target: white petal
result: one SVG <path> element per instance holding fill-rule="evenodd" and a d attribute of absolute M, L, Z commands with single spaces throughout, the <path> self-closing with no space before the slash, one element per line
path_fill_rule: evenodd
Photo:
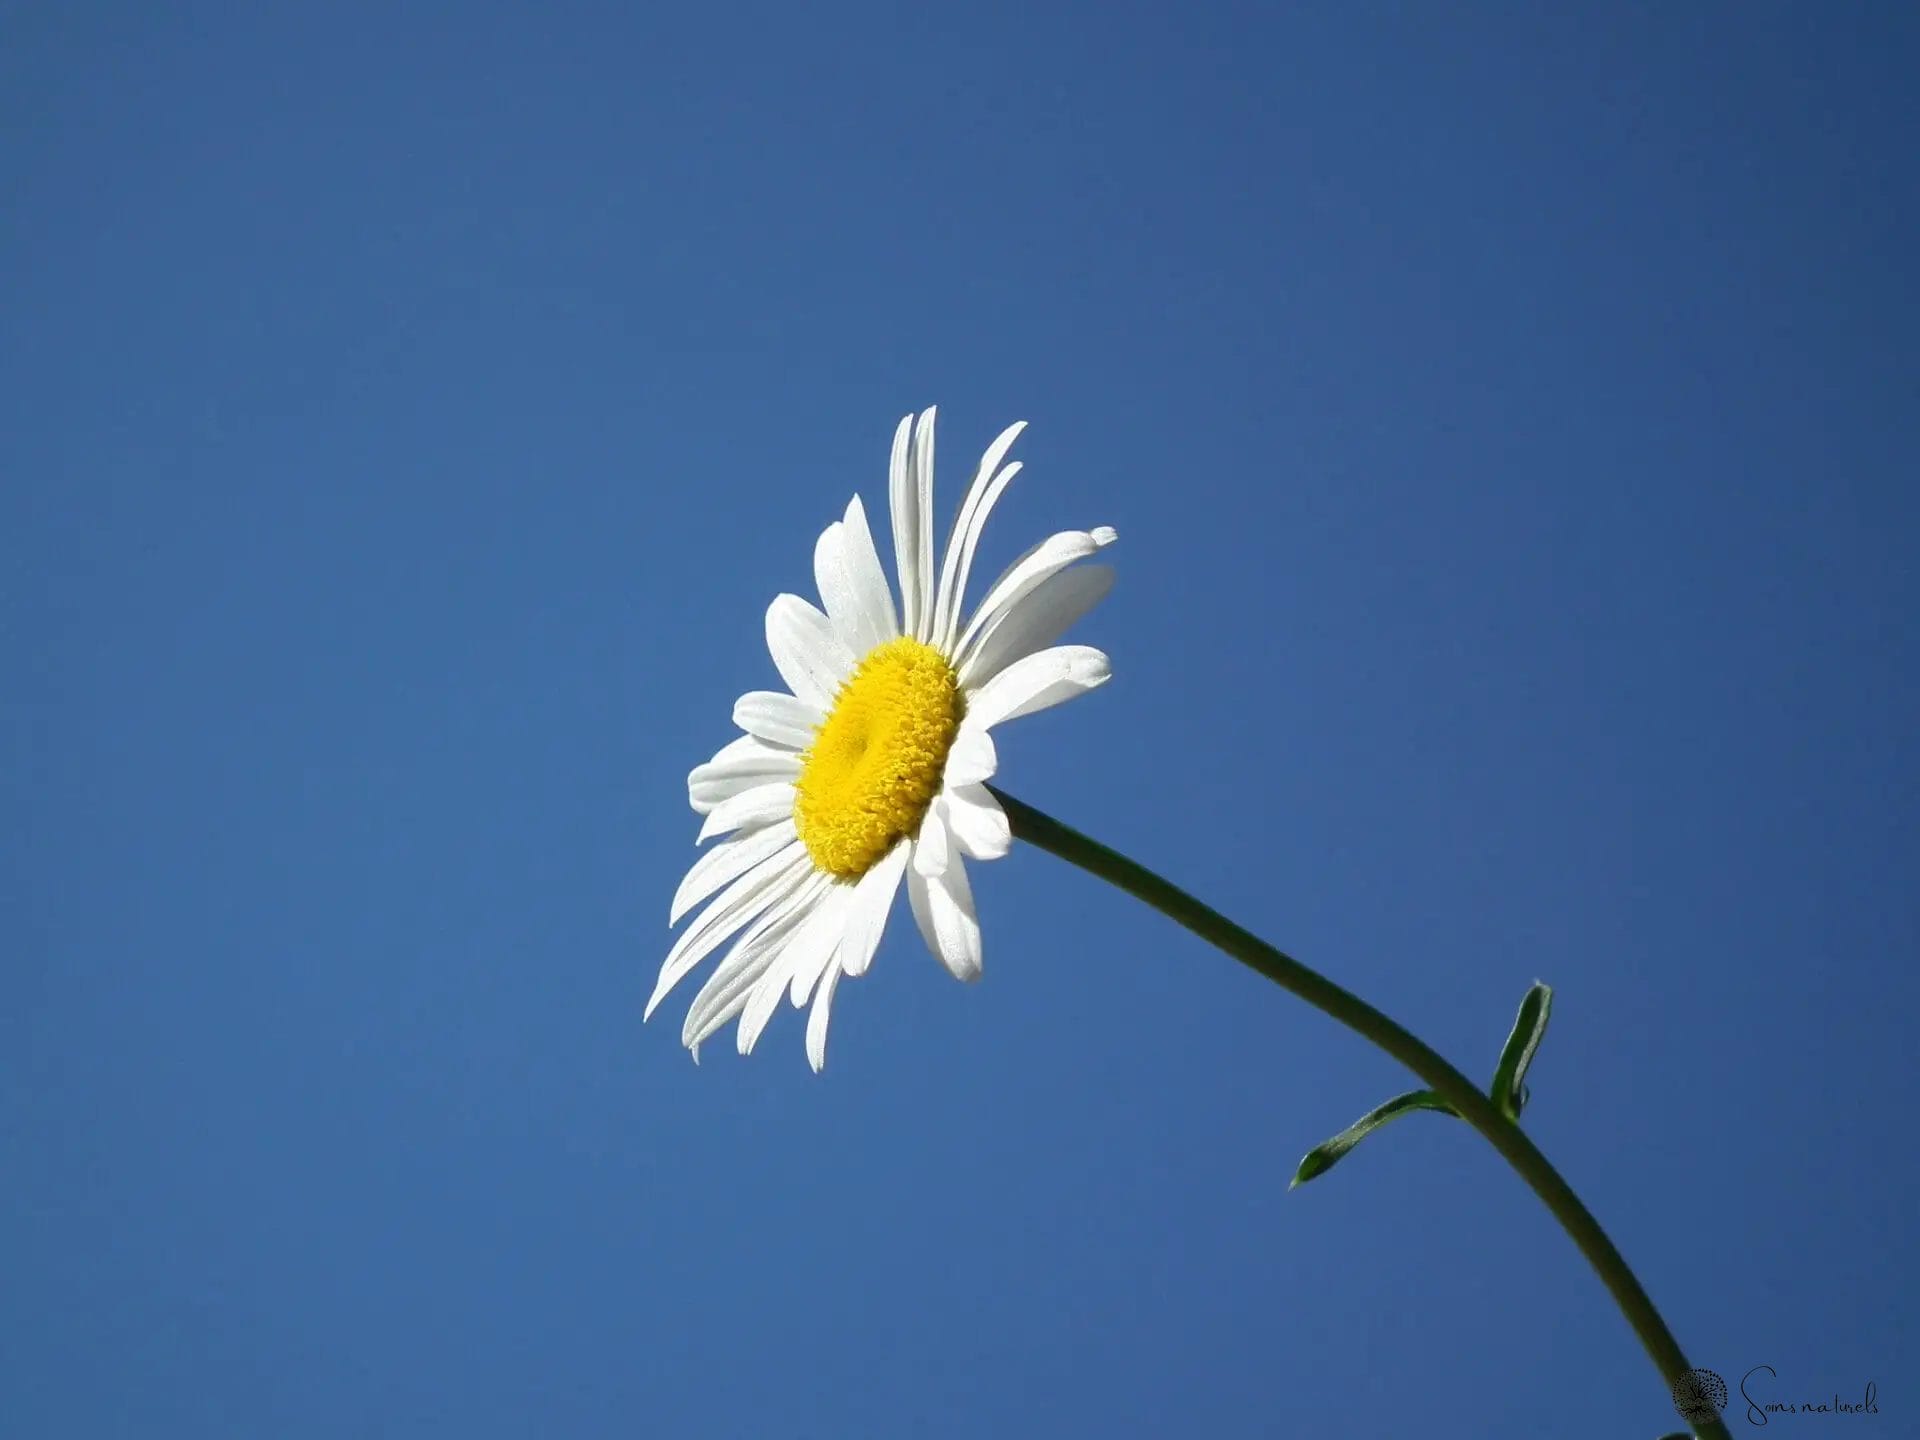
<path fill-rule="evenodd" d="M 740 728 L 768 743 L 803 749 L 812 743 L 814 733 L 824 721 L 824 713 L 791 695 L 781 692 L 755 691 L 742 695 L 735 705 L 732 719 Z"/>
<path fill-rule="evenodd" d="M 803 845 L 796 841 L 738 877 L 679 938 L 663 964 L 645 1013 L 649 1017 L 662 998 L 702 959 L 749 920 L 786 897 L 813 873 Z"/>
<path fill-rule="evenodd" d="M 741 1012 L 753 987 L 777 959 L 783 945 L 812 912 L 813 907 L 824 895 L 832 882 L 816 873 L 809 876 L 777 905 L 770 907 L 739 939 L 709 977 L 691 1004 L 683 1027 L 682 1043 L 694 1049 Z"/>
<path fill-rule="evenodd" d="M 933 499 L 936 407 L 929 406 L 922 413 L 916 429 L 914 448 L 914 483 L 918 493 L 921 518 L 920 588 L 917 628 L 912 631 L 915 637 L 924 641 L 930 638 L 937 576 L 934 561 L 935 512 Z"/>
<path fill-rule="evenodd" d="M 903 633 L 923 640 L 931 627 L 936 576 L 933 566 L 933 540 L 934 520 L 932 486 L 936 408 L 928 406 L 912 424 L 903 459 L 897 432 L 895 450 L 896 467 L 892 476 L 893 531 L 902 605 Z"/>
<path fill-rule="evenodd" d="M 689 804 L 696 813 L 706 813 L 722 801 L 747 789 L 781 779 L 791 780 L 799 775 L 801 762 L 799 752 L 781 747 L 770 746 L 750 734 L 738 738 L 725 747 L 711 760 L 695 767 L 688 775 Z"/>
<path fill-rule="evenodd" d="M 997 749 L 985 726 L 974 723 L 970 716 L 960 727 L 947 756 L 943 781 L 949 786 L 976 784 L 992 777 L 997 772 Z"/>
<path fill-rule="evenodd" d="M 992 620 L 979 631 L 970 650 L 963 654 L 956 668 L 961 687 L 969 691 L 991 679 L 1009 664 L 1054 643 L 1109 592 L 1116 576 L 1111 566 L 1077 565 L 1054 574 L 1017 602 L 1001 608 Z"/>
<path fill-rule="evenodd" d="M 827 928 L 832 918 L 828 905 L 829 896 L 815 907 L 792 934 L 778 946 L 776 952 L 746 993 L 736 1033 L 736 1045 L 739 1055 L 749 1055 L 774 1014 L 783 995 L 796 958 L 796 946 L 805 943 L 809 953 L 818 953 L 823 947 L 831 945 L 836 932 Z"/>
<path fill-rule="evenodd" d="M 798 752 L 787 747 L 771 745 L 751 735 L 739 735 L 721 747 L 704 765 L 720 767 L 742 757 L 762 752 L 787 756 L 797 760 Z"/>
<path fill-rule="evenodd" d="M 683 1034 L 682 1042 L 691 1052 L 697 1065 L 699 1057 L 699 1047 L 738 1016 L 744 1009 L 762 972 L 756 969 L 752 981 L 735 985 L 726 1001 L 706 1011 L 697 1029 L 689 1023 Z M 761 958 L 761 966 L 771 963 L 776 956 L 772 954 L 764 954 Z"/>
<path fill-rule="evenodd" d="M 921 493 L 920 430 L 930 424 L 931 409 L 917 426 L 912 415 L 905 417 L 896 431 L 890 468 L 890 491 L 894 548 L 905 634 L 917 637 L 932 580 L 928 573 L 931 563 L 931 495 Z"/>
<path fill-rule="evenodd" d="M 787 977 L 786 988 L 792 1005 L 796 1008 L 804 1007 L 824 972 L 835 967 L 838 948 L 844 941 L 844 935 L 827 951 L 809 951 L 806 968 L 789 968 Z"/>
<path fill-rule="evenodd" d="M 837 690 L 854 669 L 855 656 L 836 633 L 829 617 L 797 595 L 781 594 L 771 603 L 766 616 L 766 633 L 769 650 L 776 666 L 796 698 L 822 711 L 830 708 Z"/>
<path fill-rule="evenodd" d="M 671 902 L 669 926 L 676 925 L 685 914 L 719 889 L 795 839 L 795 826 L 789 818 L 724 842 L 700 856 L 684 877 Z"/>
<path fill-rule="evenodd" d="M 725 1006 L 736 994 L 744 994 L 775 959 L 788 937 L 806 920 L 830 883 L 818 875 L 804 878 L 775 904 L 768 907 L 736 938 L 725 956 L 717 963 L 690 1006 L 683 1034 L 690 1037 L 699 1028 L 704 1014 Z"/>
<path fill-rule="evenodd" d="M 1007 667 L 970 697 L 967 708 L 968 721 L 988 727 L 1053 706 L 1103 684 L 1110 676 L 1110 664 L 1105 653 L 1088 646 L 1060 646 L 1035 653 Z"/>
<path fill-rule="evenodd" d="M 950 862 L 950 846 L 937 795 L 934 802 L 928 807 L 912 845 L 911 859 L 914 870 L 924 875 L 939 875 Z"/>
<path fill-rule="evenodd" d="M 962 853 L 977 860 L 990 860 L 1004 857 L 1011 845 L 1010 825 L 1000 804 L 982 784 L 969 784 L 949 787 L 941 797 L 945 820 L 952 836 Z"/>
<path fill-rule="evenodd" d="M 815 1073 L 819 1073 L 824 1065 L 831 1002 L 841 974 L 840 966 L 830 966 L 815 994 L 806 1030 L 806 1051 L 809 1062 Z"/>
<path fill-rule="evenodd" d="M 959 611 L 975 550 L 992 506 L 1021 467 L 1017 464 L 1000 470 L 1002 461 L 1027 424 L 1023 421 L 1006 428 L 987 449 L 961 507 L 949 541 L 941 572 L 931 642 L 949 653 L 958 632 Z"/>
<path fill-rule="evenodd" d="M 850 976 L 857 977 L 866 972 L 876 952 L 889 917 L 906 865 L 910 849 L 909 841 L 902 840 L 861 878 L 855 888 L 845 936 L 838 957 L 838 966 Z"/>
<path fill-rule="evenodd" d="M 814 553 L 814 572 L 816 589 L 821 598 L 821 607 L 833 623 L 836 633 L 851 648 L 856 648 L 851 626 L 850 601 L 842 561 L 843 529 L 842 522 L 836 521 L 829 524 L 818 537 Z"/>
<path fill-rule="evenodd" d="M 793 1004 L 804 1004 L 823 974 L 839 968 L 855 975 L 864 975 L 873 957 L 900 884 L 900 872 L 906 869 L 906 842 L 904 838 L 852 885 L 836 885 L 835 892 L 843 907 L 840 943 L 815 966 L 794 972 L 786 987 Z"/>
<path fill-rule="evenodd" d="M 791 816 L 796 793 L 793 783 L 778 781 L 759 785 L 742 791 L 719 803 L 707 816 L 695 842 L 702 843 L 716 835 L 743 828 L 750 829 Z"/>
<path fill-rule="evenodd" d="M 1112 528 L 1102 526 L 1090 531 L 1059 532 L 1049 537 L 1015 561 L 991 586 L 953 654 L 964 659 L 986 627 L 1005 609 L 1030 593 L 1055 574 L 1113 542 L 1118 537 Z"/>
<path fill-rule="evenodd" d="M 893 594 L 885 576 L 861 500 L 856 494 L 849 504 L 844 520 L 844 558 L 868 619 L 870 636 L 875 645 L 897 637 L 901 632 L 895 609 Z"/>
<path fill-rule="evenodd" d="M 815 551 L 815 577 L 826 611 L 843 641 L 857 658 L 899 634 L 891 592 L 884 576 L 860 500 L 857 494 L 848 505 L 845 519 L 830 526 L 821 536 Z"/>
<path fill-rule="evenodd" d="M 737 1039 L 739 1054 L 749 1055 L 774 1012 L 792 974 L 825 963 L 838 946 L 844 932 L 845 911 L 850 893 L 846 887 L 833 887 L 787 942 L 779 957 L 756 984 L 741 1015 Z"/>
<path fill-rule="evenodd" d="M 982 968 L 980 931 L 963 862 L 955 857 L 944 873 L 931 879 L 912 869 L 907 876 L 910 902 L 924 939 L 933 952 L 956 978 L 968 982 L 978 979 Z"/>
<path fill-rule="evenodd" d="M 948 608 L 936 630 L 936 646 L 949 655 L 956 653 L 966 585 L 987 514 L 996 503 L 1013 478 L 1024 468 L 1021 462 L 1015 462 L 1001 470 L 986 491 L 978 511 L 971 521 L 971 532 L 964 550 L 955 565 L 954 587 L 948 602 Z"/>
<path fill-rule="evenodd" d="M 715 1011 L 702 1023 L 697 1032 L 690 1032 L 683 1036 L 682 1042 L 690 1052 L 695 1064 L 699 1064 L 699 1053 L 701 1045 L 738 1016 L 744 1008 L 751 993 L 751 988 L 743 988 L 723 1007 Z"/>

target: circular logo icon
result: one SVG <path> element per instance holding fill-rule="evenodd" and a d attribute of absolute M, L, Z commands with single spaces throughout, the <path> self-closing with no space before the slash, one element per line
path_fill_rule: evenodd
<path fill-rule="evenodd" d="M 1672 1392 L 1676 1410 L 1683 1419 L 1695 1424 L 1712 1421 L 1728 1402 L 1729 1394 L 1724 1379 L 1709 1369 L 1693 1369 L 1684 1373 L 1675 1384 Z"/>

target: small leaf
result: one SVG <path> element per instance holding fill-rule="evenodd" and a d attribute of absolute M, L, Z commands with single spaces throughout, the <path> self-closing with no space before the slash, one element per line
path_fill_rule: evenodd
<path fill-rule="evenodd" d="M 1290 1184 L 1291 1189 L 1317 1177 L 1330 1169 L 1362 1139 L 1397 1116 L 1416 1110 L 1432 1110 L 1455 1115 L 1451 1106 L 1432 1090 L 1420 1090 L 1400 1095 L 1369 1112 L 1349 1127 L 1312 1150 L 1302 1159 Z"/>
<path fill-rule="evenodd" d="M 1535 982 L 1522 1001 L 1512 1030 L 1500 1055 L 1491 1089 L 1491 1098 L 1509 1120 L 1517 1120 L 1529 1097 L 1524 1081 L 1526 1073 L 1546 1031 L 1552 1004 L 1552 988 L 1542 982 Z"/>

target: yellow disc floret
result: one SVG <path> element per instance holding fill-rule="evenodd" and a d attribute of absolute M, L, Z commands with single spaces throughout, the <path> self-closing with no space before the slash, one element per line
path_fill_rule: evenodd
<path fill-rule="evenodd" d="M 803 760 L 794 812 L 797 831 L 818 870 L 843 879 L 858 879 L 902 838 L 914 833 L 939 789 L 947 755 L 964 711 L 957 678 L 948 660 L 932 646 L 903 636 L 873 648 L 840 690 Z"/>

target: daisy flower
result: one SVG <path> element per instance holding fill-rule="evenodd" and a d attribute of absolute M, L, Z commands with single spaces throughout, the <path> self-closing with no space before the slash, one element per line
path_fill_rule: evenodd
<path fill-rule="evenodd" d="M 745 733 L 689 773 L 689 804 L 705 817 L 697 842 L 727 837 L 695 861 L 672 899 L 670 925 L 710 900 L 667 955 L 645 1014 L 710 954 L 732 943 L 691 1004 L 681 1035 L 697 1061 L 700 1044 L 736 1018 L 739 1052 L 750 1053 L 784 995 L 810 1009 L 805 1046 L 813 1069 L 823 1067 L 832 998 L 841 979 L 866 973 L 903 882 L 924 942 L 956 978 L 972 981 L 982 972 L 981 935 L 965 861 L 999 859 L 1011 846 L 1008 818 L 985 783 L 997 770 L 993 727 L 1091 691 L 1110 677 L 1108 658 L 1095 648 L 1053 643 L 1107 593 L 1114 577 L 1108 567 L 1077 565 L 1116 539 L 1112 528 L 1056 533 L 1020 557 L 993 583 L 969 619 L 961 609 L 974 556 L 988 514 L 1022 465 L 1003 463 L 1025 422 L 1008 427 L 985 451 L 935 572 L 932 508 L 935 412 L 931 407 L 896 428 L 890 466 L 892 534 L 899 584 L 898 610 L 858 496 L 816 542 L 813 570 L 822 605 L 782 593 L 766 613 L 767 647 L 788 690 L 750 692 L 737 700 L 732 720 Z"/>

